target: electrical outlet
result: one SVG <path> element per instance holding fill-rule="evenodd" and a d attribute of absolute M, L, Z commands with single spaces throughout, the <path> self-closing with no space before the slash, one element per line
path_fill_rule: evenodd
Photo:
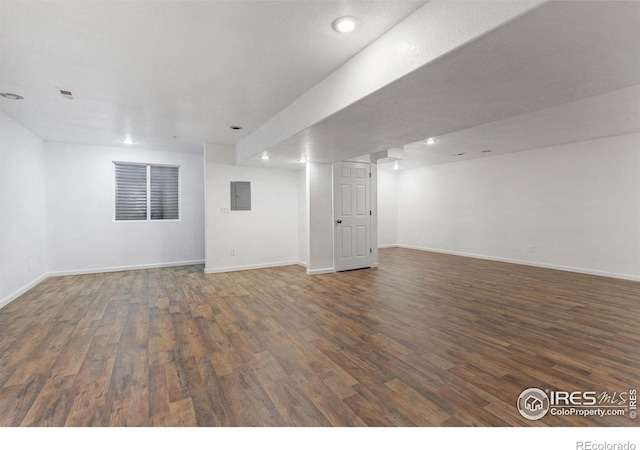
<path fill-rule="evenodd" d="M 233 248 L 231 250 L 231 256 L 236 256 L 236 250 L 237 249 Z"/>
<path fill-rule="evenodd" d="M 230 211 L 231 210 L 227 207 L 221 207 L 220 209 L 220 213 L 223 214 L 228 214 Z"/>
<path fill-rule="evenodd" d="M 31 271 L 32 269 L 32 260 L 28 260 L 28 270 Z"/>
<path fill-rule="evenodd" d="M 535 253 L 535 247 L 536 246 L 532 245 L 530 247 L 529 245 L 528 252 L 531 253 Z"/>

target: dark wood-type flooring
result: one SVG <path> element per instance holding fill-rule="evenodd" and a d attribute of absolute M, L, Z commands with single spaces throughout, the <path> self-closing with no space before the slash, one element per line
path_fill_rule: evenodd
<path fill-rule="evenodd" d="M 204 275 L 200 266 L 50 278 L 0 311 L 0 426 L 262 426 L 638 426 L 630 417 L 561 417 L 548 415 L 539 421 L 524 420 L 515 408 L 517 397 L 524 388 L 621 392 L 640 387 L 640 283 L 403 249 L 381 250 L 379 268 L 310 277 L 298 266 L 220 274 Z"/>

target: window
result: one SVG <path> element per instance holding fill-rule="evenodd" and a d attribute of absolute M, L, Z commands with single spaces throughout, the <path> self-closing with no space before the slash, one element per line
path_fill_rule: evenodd
<path fill-rule="evenodd" d="M 180 220 L 180 208 L 179 167 L 144 164 L 121 163 L 115 162 L 115 221 Z"/>
<path fill-rule="evenodd" d="M 150 212 L 151 220 L 175 220 L 179 219 L 179 168 L 168 166 L 149 166 L 150 170 Z"/>

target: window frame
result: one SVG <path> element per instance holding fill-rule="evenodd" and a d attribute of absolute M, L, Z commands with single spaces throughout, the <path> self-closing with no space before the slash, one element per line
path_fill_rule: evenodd
<path fill-rule="evenodd" d="M 128 161 L 112 161 L 112 223 L 135 223 L 178 222 L 182 222 L 182 165 L 170 164 L 147 163 Z M 116 201 L 117 184 L 116 175 L 116 164 L 146 166 L 147 217 L 145 220 L 117 220 Z M 151 176 L 150 172 L 152 166 L 159 167 L 172 167 L 178 169 L 178 219 L 151 219 Z"/>

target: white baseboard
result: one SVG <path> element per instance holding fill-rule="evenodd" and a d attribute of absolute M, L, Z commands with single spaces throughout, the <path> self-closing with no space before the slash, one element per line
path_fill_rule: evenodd
<path fill-rule="evenodd" d="M 640 281 L 640 276 L 602 271 L 590 269 L 544 263 L 492 256 L 469 253 L 422 247 L 401 244 L 397 247 L 424 251 L 468 257 L 487 260 L 530 266 L 558 270 L 591 275 L 635 281 Z"/>
<path fill-rule="evenodd" d="M 204 264 L 205 260 L 194 260 L 192 261 L 186 261 L 124 266 L 99 268 L 71 270 L 48 272 L 4 298 L 0 300 L 0 308 L 5 306 L 39 284 L 46 279 L 52 277 L 56 277 L 116 272 L 157 268 L 175 267 L 191 265 L 197 265 Z M 307 264 L 302 261 L 287 261 L 283 262 L 223 268 L 217 269 L 206 269 L 204 272 L 208 274 L 234 271 L 247 270 L 295 265 L 298 265 L 306 268 Z"/>
<path fill-rule="evenodd" d="M 318 269 L 310 270 L 308 268 L 306 274 L 311 275 L 317 275 L 330 273 L 334 273 L 336 272 L 335 268 L 331 267 L 331 268 Z"/>
<path fill-rule="evenodd" d="M 305 264 L 299 261 L 285 261 L 283 262 L 278 262 L 258 264 L 250 265 L 238 266 L 226 267 L 210 269 L 205 268 L 204 273 L 207 274 L 221 273 L 239 271 L 270 268 L 294 265 L 300 265 Z"/>
<path fill-rule="evenodd" d="M 197 265 L 204 264 L 204 260 L 194 260 L 192 261 L 186 261 L 163 263 L 158 263 L 137 265 L 121 266 L 100 268 L 84 269 L 71 270 L 50 272 L 46 274 L 49 277 L 55 277 L 75 275 L 93 274 L 115 272 L 137 270 L 158 268 L 175 267 L 190 265 Z"/>
<path fill-rule="evenodd" d="M 43 281 L 48 278 L 48 274 L 45 273 L 38 278 L 29 283 L 6 297 L 0 300 L 0 308 L 2 308 L 21 296 L 28 291 L 36 286 Z"/>
<path fill-rule="evenodd" d="M 381 245 L 378 245 L 379 250 L 380 249 L 387 248 L 396 248 L 399 246 L 396 244 L 385 244 Z"/>

